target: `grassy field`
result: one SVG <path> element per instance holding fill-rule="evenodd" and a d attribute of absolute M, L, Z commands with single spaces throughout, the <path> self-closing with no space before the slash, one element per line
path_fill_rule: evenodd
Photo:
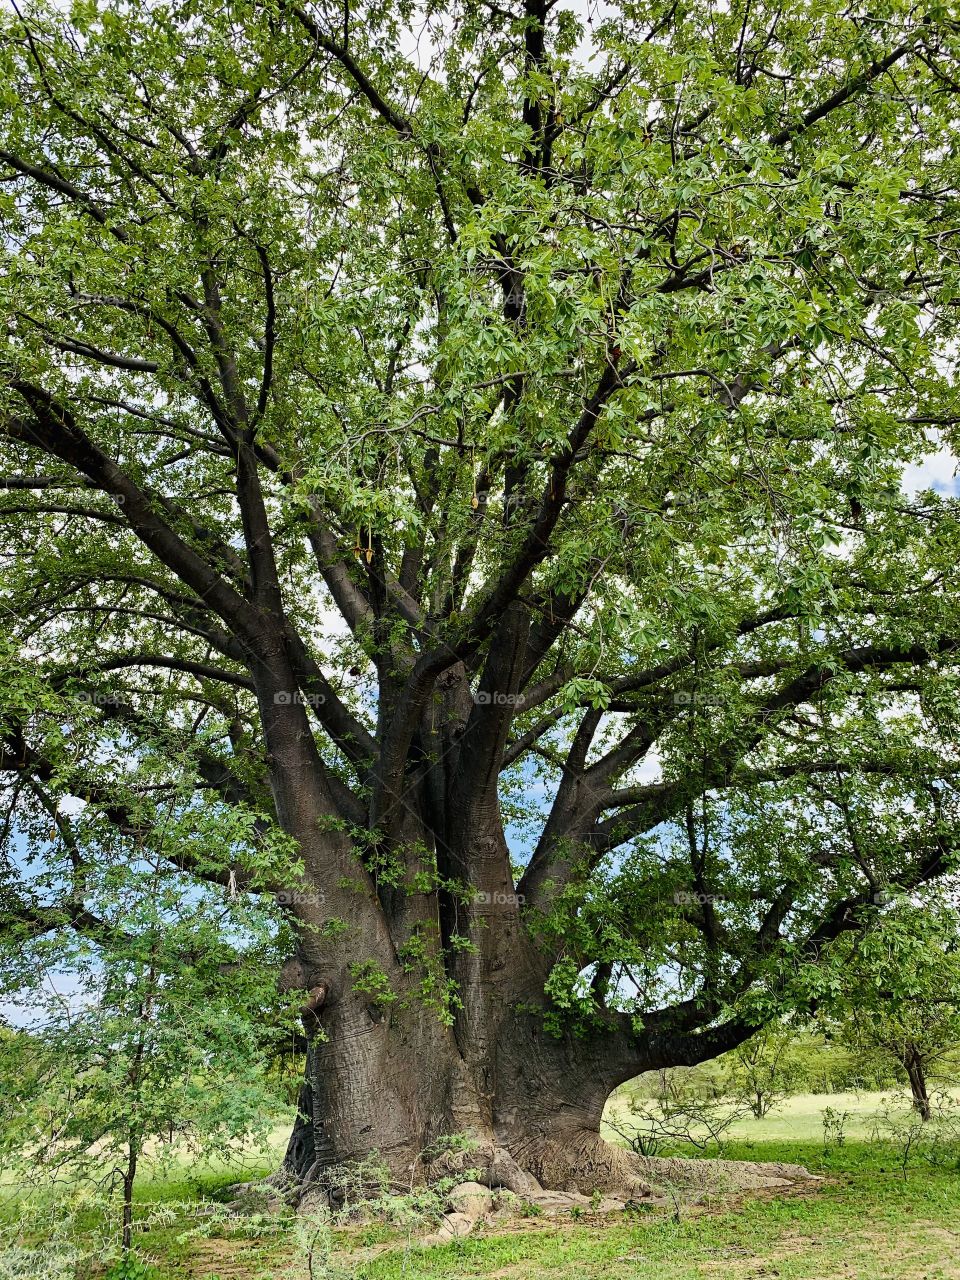
<path fill-rule="evenodd" d="M 798 1191 L 757 1193 L 732 1200 L 628 1212 L 602 1220 L 587 1213 L 577 1221 L 532 1217 L 483 1228 L 464 1241 L 425 1250 L 417 1244 L 418 1227 L 405 1231 L 374 1224 L 316 1239 L 312 1280 L 441 1280 L 451 1277 L 504 1280 L 707 1280 L 777 1277 L 794 1280 L 960 1280 L 960 1169 L 955 1158 L 936 1167 L 920 1161 L 904 1175 L 893 1147 L 869 1138 L 871 1116 L 884 1101 L 878 1094 L 794 1098 L 765 1120 L 744 1122 L 725 1154 L 740 1159 L 785 1160 L 804 1164 L 823 1179 Z M 141 1186 L 141 1222 L 151 1226 L 137 1238 L 140 1256 L 150 1264 L 149 1280 L 310 1280 L 306 1257 L 296 1238 L 309 1232 L 291 1220 L 204 1217 L 236 1173 L 222 1168 L 191 1170 L 189 1175 L 157 1177 Z M 825 1107 L 851 1112 L 843 1145 L 824 1146 L 821 1116 Z M 204 1220 L 207 1224 L 200 1235 L 188 1233 Z M 325 1258 L 323 1244 L 332 1244 L 332 1254 Z"/>
<path fill-rule="evenodd" d="M 734 1123 L 728 1131 L 732 1140 L 749 1141 L 787 1141 L 822 1142 L 824 1134 L 823 1119 L 827 1109 L 845 1116 L 844 1131 L 846 1138 L 866 1140 L 874 1136 L 876 1116 L 887 1106 L 904 1107 L 903 1095 L 854 1092 L 825 1095 L 798 1094 L 782 1102 L 761 1122 L 750 1117 Z M 629 1105 L 631 1094 L 629 1088 L 614 1095 L 607 1107 L 606 1117 L 615 1123 L 629 1121 Z M 608 1128 L 605 1136 L 615 1138 L 616 1134 Z"/>

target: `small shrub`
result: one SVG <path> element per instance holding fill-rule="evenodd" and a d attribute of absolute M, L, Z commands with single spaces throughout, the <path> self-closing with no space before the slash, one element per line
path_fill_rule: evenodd
<path fill-rule="evenodd" d="M 838 1148 L 843 1147 L 846 1139 L 845 1128 L 851 1118 L 852 1112 L 845 1110 L 839 1110 L 828 1106 L 823 1112 L 822 1118 L 824 1150 L 828 1151 L 834 1147 Z"/>
<path fill-rule="evenodd" d="M 885 1106 L 874 1119 L 874 1138 L 892 1144 L 896 1150 L 902 1175 L 906 1179 L 909 1167 L 918 1161 L 940 1168 L 957 1164 L 960 1159 L 960 1111 L 955 1100 L 946 1092 L 937 1092 L 931 1098 L 931 1114 L 929 1120 L 923 1120 L 908 1098 L 900 1096 Z"/>

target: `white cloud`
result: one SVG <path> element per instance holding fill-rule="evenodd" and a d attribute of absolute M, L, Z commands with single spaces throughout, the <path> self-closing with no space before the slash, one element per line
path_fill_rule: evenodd
<path fill-rule="evenodd" d="M 639 785 L 659 782 L 663 780 L 661 757 L 655 746 L 648 751 L 641 764 L 633 775 L 633 781 Z"/>
<path fill-rule="evenodd" d="M 930 442 L 938 447 L 923 458 L 921 462 L 907 465 L 904 469 L 901 484 L 902 490 L 910 496 L 926 489 L 953 496 L 957 494 L 957 472 L 960 467 L 960 460 L 948 446 L 942 444 L 936 437 Z"/>

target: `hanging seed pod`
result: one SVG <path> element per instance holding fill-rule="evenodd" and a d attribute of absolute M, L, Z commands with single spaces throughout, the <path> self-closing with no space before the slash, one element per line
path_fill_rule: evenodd
<path fill-rule="evenodd" d="M 373 557 L 372 538 L 372 528 L 368 526 L 368 543 L 365 554 L 366 561 L 368 565 L 371 563 Z"/>

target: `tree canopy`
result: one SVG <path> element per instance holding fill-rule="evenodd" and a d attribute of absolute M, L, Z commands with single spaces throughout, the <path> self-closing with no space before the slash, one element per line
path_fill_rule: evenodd
<path fill-rule="evenodd" d="M 954 497 L 903 488 L 903 469 L 955 441 L 960 238 L 959 25 L 950 6 L 638 2 L 596 22 L 552 2 L 121 4 L 79 0 L 66 10 L 37 3 L 3 17 L 0 33 L 2 285 L 3 748 L 12 832 L 43 862 L 39 880 L 8 859 L 2 913 L 17 940 L 66 927 L 95 936 L 104 924 L 91 865 L 149 849 L 186 883 L 278 895 L 308 954 L 292 985 L 341 984 L 381 1010 L 418 1001 L 452 1030 L 468 1063 L 492 1055 L 490 974 L 523 967 L 504 1002 L 535 1011 L 556 1036 L 603 1031 L 612 1076 L 705 1057 L 744 1038 L 781 1000 L 799 966 L 882 904 L 891 885 L 908 891 L 952 868 L 957 834 L 958 530 Z M 56 816 L 79 799 L 86 839 L 72 843 Z"/>

